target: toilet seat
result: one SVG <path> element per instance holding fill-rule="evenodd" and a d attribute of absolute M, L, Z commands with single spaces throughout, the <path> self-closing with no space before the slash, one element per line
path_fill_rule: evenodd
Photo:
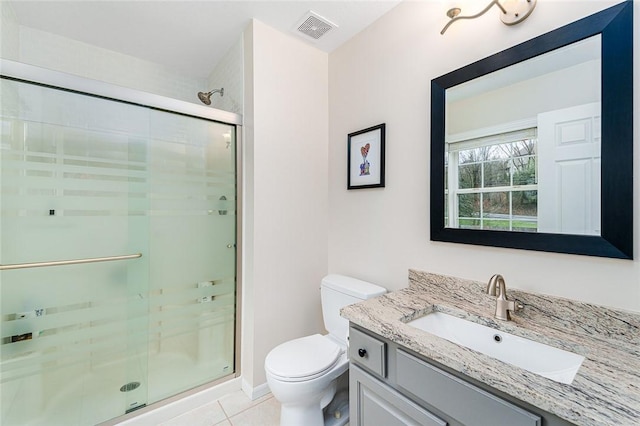
<path fill-rule="evenodd" d="M 273 349 L 267 356 L 265 360 L 265 369 L 278 380 L 289 382 L 297 382 L 311 380 L 321 376 L 337 364 L 343 351 L 338 345 L 320 334 L 315 334 L 286 342 Z"/>

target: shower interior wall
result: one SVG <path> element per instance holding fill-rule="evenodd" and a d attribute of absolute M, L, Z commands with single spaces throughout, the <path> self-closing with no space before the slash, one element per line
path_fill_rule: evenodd
<path fill-rule="evenodd" d="M 243 114 L 243 98 L 244 94 L 243 85 L 243 52 L 244 41 L 242 35 L 227 52 L 208 76 L 206 88 L 207 91 L 217 88 L 224 88 L 224 96 L 214 95 L 213 99 L 213 103 L 216 108 L 239 114 Z"/>
<path fill-rule="evenodd" d="M 10 5 L 0 2 L 1 30 L 2 40 L 0 54 L 2 58 L 76 75 L 96 80 L 189 102 L 198 103 L 196 93 L 207 88 L 207 79 L 198 79 L 182 75 L 155 63 L 81 42 L 51 33 L 20 25 Z"/>

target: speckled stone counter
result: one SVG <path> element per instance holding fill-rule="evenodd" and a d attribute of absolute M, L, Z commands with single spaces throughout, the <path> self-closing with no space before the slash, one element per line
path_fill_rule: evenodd
<path fill-rule="evenodd" d="M 512 321 L 506 322 L 494 319 L 495 298 L 485 293 L 486 283 L 409 270 L 409 287 L 376 298 L 343 308 L 341 314 L 351 322 L 472 378 L 578 425 L 640 425 L 640 315 L 585 303 L 510 289 L 507 280 L 507 294 L 510 299 L 517 299 L 526 306 L 512 315 Z M 432 311 L 439 311 L 582 355 L 586 358 L 571 384 L 562 384 L 471 350 L 405 324 Z"/>

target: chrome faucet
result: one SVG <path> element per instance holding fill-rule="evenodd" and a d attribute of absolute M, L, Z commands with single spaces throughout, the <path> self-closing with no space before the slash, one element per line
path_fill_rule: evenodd
<path fill-rule="evenodd" d="M 511 320 L 510 311 L 516 312 L 518 310 L 524 307 L 518 300 L 508 300 L 506 293 L 506 286 L 504 278 L 499 274 L 495 274 L 490 279 L 487 286 L 486 293 L 496 297 L 496 305 L 495 318 L 507 321 Z"/>

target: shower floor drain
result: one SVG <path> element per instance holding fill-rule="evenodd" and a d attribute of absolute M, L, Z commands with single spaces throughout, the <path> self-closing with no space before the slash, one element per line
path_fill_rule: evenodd
<path fill-rule="evenodd" d="M 140 386 L 140 382 L 130 382 L 120 387 L 120 391 L 123 392 L 127 392 L 132 391 L 136 389 Z"/>

